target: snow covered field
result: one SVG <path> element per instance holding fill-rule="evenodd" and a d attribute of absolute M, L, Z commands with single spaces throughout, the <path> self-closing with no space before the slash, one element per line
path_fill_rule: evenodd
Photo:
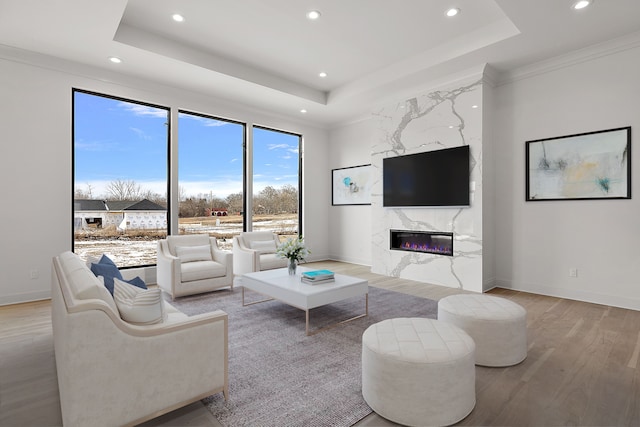
<path fill-rule="evenodd" d="M 76 240 L 74 251 L 84 259 L 91 257 L 99 258 L 102 254 L 106 254 L 120 267 L 156 264 L 157 240 L 129 239 L 125 236 L 107 240 Z M 242 230 L 242 224 L 235 222 L 222 222 L 212 225 L 204 225 L 196 223 L 184 224 L 179 225 L 181 234 L 192 234 L 209 233 L 223 237 L 218 239 L 219 247 L 224 250 L 232 251 L 232 236 L 239 234 Z M 297 219 L 278 219 L 254 222 L 253 231 L 273 231 L 279 234 L 282 241 L 297 234 Z"/>

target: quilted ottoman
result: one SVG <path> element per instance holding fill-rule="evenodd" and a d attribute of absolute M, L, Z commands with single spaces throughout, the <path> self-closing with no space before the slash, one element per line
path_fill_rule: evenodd
<path fill-rule="evenodd" d="M 441 425 L 453 424 L 465 418 L 475 406 L 475 373 L 474 356 L 475 344 L 468 334 L 456 326 L 428 318 L 398 318 L 381 321 L 368 327 L 362 336 L 362 394 L 368 405 L 381 416 L 397 423 L 410 426 Z"/>
<path fill-rule="evenodd" d="M 523 361 L 527 355 L 526 311 L 523 307 L 507 299 L 488 295 L 463 294 L 449 296 L 440 300 L 438 304 L 438 320 L 456 325 L 467 332 L 474 340 L 476 344 L 476 365 L 492 367 L 502 367 L 514 365 Z"/>

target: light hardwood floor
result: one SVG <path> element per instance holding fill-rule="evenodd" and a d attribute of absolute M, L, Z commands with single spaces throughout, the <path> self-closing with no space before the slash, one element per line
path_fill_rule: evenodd
<path fill-rule="evenodd" d="M 529 312 L 527 321 L 529 350 L 527 359 L 519 365 L 505 368 L 476 368 L 476 405 L 473 412 L 458 425 L 489 426 L 636 426 L 640 425 L 640 377 L 638 366 L 640 355 L 640 312 L 557 298 L 500 289 L 494 289 L 489 294 L 505 297 L 523 306 Z M 0 307 L 0 426 L 53 426 L 61 424 L 61 420 L 53 348 L 49 301 Z M 372 274 L 367 266 L 327 261 L 307 265 L 369 279 L 369 285 L 437 300 L 449 295 L 464 292 L 460 290 Z M 221 426 L 199 402 L 148 422 L 144 426 Z M 397 425 L 372 414 L 355 425 L 360 426 L 393 426 Z"/>

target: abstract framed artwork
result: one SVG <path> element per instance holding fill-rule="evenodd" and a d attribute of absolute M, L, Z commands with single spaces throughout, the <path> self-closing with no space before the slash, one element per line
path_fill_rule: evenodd
<path fill-rule="evenodd" d="M 332 171 L 332 206 L 343 205 L 371 205 L 371 197 L 372 175 L 371 164 L 334 169 Z"/>
<path fill-rule="evenodd" d="M 526 141 L 526 201 L 575 200 L 610 199 L 631 199 L 631 127 L 618 128 L 538 140 Z"/>

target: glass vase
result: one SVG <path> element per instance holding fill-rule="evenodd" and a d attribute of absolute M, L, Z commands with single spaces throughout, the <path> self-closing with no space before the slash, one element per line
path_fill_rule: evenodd
<path fill-rule="evenodd" d="M 288 266 L 288 271 L 289 275 L 295 275 L 296 273 L 297 265 L 297 261 L 294 259 L 289 259 Z"/>

